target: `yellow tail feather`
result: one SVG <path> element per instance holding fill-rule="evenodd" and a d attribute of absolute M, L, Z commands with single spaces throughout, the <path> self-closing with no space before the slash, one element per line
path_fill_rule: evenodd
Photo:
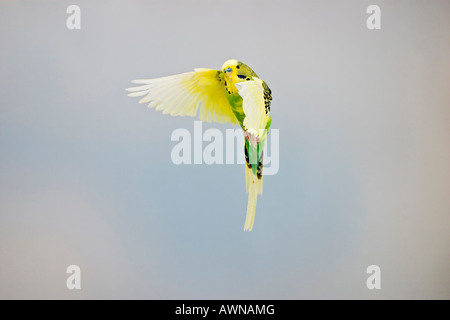
<path fill-rule="evenodd" d="M 246 218 L 244 227 L 244 231 L 251 231 L 253 227 L 255 218 L 256 207 L 257 201 L 257 195 L 262 193 L 262 188 L 263 184 L 262 177 L 259 180 L 252 170 L 246 166 L 246 189 L 249 194 Z"/>

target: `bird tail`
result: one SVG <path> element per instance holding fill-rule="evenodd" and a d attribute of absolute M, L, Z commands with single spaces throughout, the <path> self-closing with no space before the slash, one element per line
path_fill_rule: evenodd
<path fill-rule="evenodd" d="M 255 218 L 257 199 L 258 194 L 262 194 L 263 186 L 263 179 L 262 175 L 254 174 L 252 168 L 246 165 L 246 188 L 248 195 L 249 193 L 247 211 L 244 228 L 244 231 L 251 231 L 253 227 Z"/>

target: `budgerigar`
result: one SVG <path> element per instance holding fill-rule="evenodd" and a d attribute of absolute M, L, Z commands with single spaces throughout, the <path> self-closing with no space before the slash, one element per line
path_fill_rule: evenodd
<path fill-rule="evenodd" d="M 246 179 L 246 189 L 249 194 L 244 230 L 251 231 L 254 224 L 257 199 L 257 194 L 262 194 L 263 176 L 263 149 L 271 123 L 270 109 L 272 97 L 270 88 L 257 75 L 249 66 L 237 60 L 232 59 L 225 62 L 220 70 L 202 68 L 194 69 L 195 71 L 161 78 L 133 80 L 132 83 L 139 84 L 139 86 L 126 89 L 131 97 L 144 96 L 138 103 L 148 103 L 149 108 L 154 108 L 172 116 L 198 116 L 201 121 L 213 122 L 239 124 L 244 132 L 245 139 Z"/>

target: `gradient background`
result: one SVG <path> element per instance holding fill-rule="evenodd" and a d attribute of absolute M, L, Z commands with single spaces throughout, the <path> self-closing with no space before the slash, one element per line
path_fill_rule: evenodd
<path fill-rule="evenodd" d="M 397 299 L 402 298 L 450 298 L 450 1 L 42 1 L 0 1 L 0 299 L 27 298 L 270 299 L 337 298 Z M 172 130 L 179 128 L 193 129 L 193 118 L 172 118 L 138 104 L 124 92 L 131 79 L 157 77 L 189 71 L 196 67 L 219 68 L 230 57 L 248 63 L 273 90 L 272 127 L 280 130 L 280 173 L 265 178 L 264 195 L 259 198 L 255 228 L 251 233 L 242 232 L 247 201 L 243 165 L 174 165 L 170 160 Z M 82 290 L 66 289 L 66 266 L 77 263 L 82 269 Z M 366 9 L 371 3 L 381 6 L 382 29 L 373 31 L 366 29 Z M 66 9 L 71 3 L 81 6 L 81 30 L 71 31 L 66 28 Z M 366 289 L 366 268 L 373 263 L 381 266 L 381 290 Z M 230 125 L 203 125 L 224 130 Z"/>

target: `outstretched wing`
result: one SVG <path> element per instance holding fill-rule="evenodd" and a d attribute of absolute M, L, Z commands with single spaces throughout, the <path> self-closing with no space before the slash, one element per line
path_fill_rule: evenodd
<path fill-rule="evenodd" d="M 227 99 L 224 87 L 223 75 L 221 71 L 210 69 L 199 68 L 192 72 L 154 79 L 147 79 L 133 80 L 132 83 L 141 84 L 141 86 L 125 89 L 131 93 L 127 96 L 135 97 L 144 96 L 138 103 L 148 103 L 148 107 L 160 110 L 165 114 L 169 114 L 173 116 L 196 116 L 198 112 L 200 120 L 209 122 L 214 121 L 222 123 L 228 122 L 234 124 L 239 124 Z"/>
<path fill-rule="evenodd" d="M 271 93 L 269 88 L 263 81 L 258 78 L 254 77 L 253 80 L 245 81 L 234 84 L 238 89 L 239 94 L 243 100 L 243 109 L 245 116 L 245 118 L 243 123 L 246 130 L 260 139 L 265 133 L 265 129 L 270 117 L 270 113 Z"/>

